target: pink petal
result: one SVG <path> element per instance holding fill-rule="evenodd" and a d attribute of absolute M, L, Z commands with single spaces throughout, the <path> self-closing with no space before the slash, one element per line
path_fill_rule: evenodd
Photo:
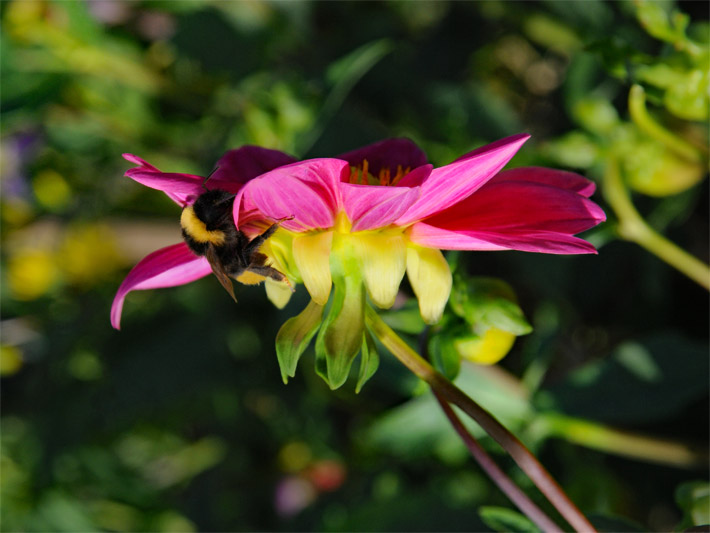
<path fill-rule="evenodd" d="M 349 174 L 348 163 L 342 160 L 321 158 L 303 161 L 274 169 L 247 183 L 235 201 L 235 221 L 238 225 L 242 223 L 242 212 L 255 208 L 265 217 L 275 221 L 294 217 L 281 223 L 284 228 L 301 233 L 313 229 L 325 229 L 333 226 L 336 215 L 342 206 L 339 187 L 342 175 Z"/>
<path fill-rule="evenodd" d="M 162 191 L 170 198 L 179 205 L 183 207 L 193 202 L 196 197 L 203 191 L 202 184 L 205 179 L 197 176 L 187 174 L 169 173 L 164 173 L 138 156 L 128 153 L 124 153 L 123 156 L 126 160 L 139 166 L 126 171 L 125 175 L 146 186 Z"/>
<path fill-rule="evenodd" d="M 596 253 L 595 248 L 588 242 L 576 237 L 556 232 L 530 231 L 523 233 L 516 233 L 500 234 L 482 231 L 469 231 L 463 230 L 453 231 L 433 226 L 420 222 L 413 225 L 409 230 L 409 237 L 411 241 L 422 246 L 441 249 L 490 251 L 495 250 L 514 250 L 558 254 L 571 254 Z"/>
<path fill-rule="evenodd" d="M 425 247 L 442 249 L 443 250 L 466 250 L 489 251 L 506 250 L 506 247 L 494 244 L 471 235 L 462 231 L 454 231 L 430 225 L 424 222 L 417 222 L 408 229 L 407 233 L 410 240 L 414 243 Z"/>
<path fill-rule="evenodd" d="M 481 187 L 498 172 L 513 156 L 524 142 L 530 137 L 526 134 L 520 134 L 503 139 L 474 151 L 446 166 L 434 169 L 422 185 L 422 193 L 419 199 L 396 223 L 400 225 L 407 225 L 439 212 L 459 202 Z"/>
<path fill-rule="evenodd" d="M 120 329 L 120 319 L 125 298 L 130 291 L 170 287 L 186 284 L 206 276 L 212 272 L 210 265 L 204 257 L 199 257 L 192 253 L 185 243 L 179 243 L 153 252 L 140 261 L 129 273 L 120 286 L 114 299 L 111 311 L 111 323 L 115 329 Z"/>
<path fill-rule="evenodd" d="M 457 158 L 454 162 L 458 162 L 475 157 L 492 150 L 496 150 L 507 145 L 517 139 L 523 139 L 522 142 L 524 142 L 531 136 L 527 134 L 522 134 L 518 134 L 503 138 L 483 146 L 477 148 Z"/>
<path fill-rule="evenodd" d="M 587 230 L 605 219 L 605 215 L 599 206 L 587 198 L 574 192 L 567 190 L 532 182 L 500 181 L 496 182 L 492 180 L 475 193 L 458 204 L 425 220 L 427 224 L 451 230 L 493 231 L 497 233 L 524 232 L 528 230 L 543 231 L 551 231 L 572 234 Z"/>
<path fill-rule="evenodd" d="M 413 169 L 427 164 L 427 158 L 423 151 L 411 140 L 404 138 L 391 138 L 337 156 L 338 159 L 343 159 L 353 166 L 360 166 L 364 159 L 368 161 L 369 172 L 377 177 L 382 168 L 389 168 L 393 176 L 396 172 L 398 167 Z"/>
<path fill-rule="evenodd" d="M 199 176 L 179 173 L 168 173 L 155 170 L 140 168 L 128 169 L 124 175 L 148 187 L 165 192 L 170 198 L 183 207 L 193 202 L 195 198 L 205 191 L 203 187 L 204 178 Z"/>
<path fill-rule="evenodd" d="M 279 167 L 296 162 L 295 158 L 280 151 L 248 145 L 227 152 L 220 158 L 216 165 L 217 169 L 211 176 L 208 184 L 208 188 L 214 188 L 212 181 L 243 185 L 248 181 L 266 172 Z"/>
<path fill-rule="evenodd" d="M 483 240 L 487 240 L 492 244 L 500 245 L 505 248 L 521 251 L 554 254 L 596 254 L 597 252 L 593 245 L 586 241 L 580 238 L 555 232 L 530 232 L 523 234 L 511 234 L 507 235 L 493 234 L 487 234 L 483 232 L 473 232 L 473 236 Z"/>
<path fill-rule="evenodd" d="M 542 167 L 519 167 L 502 171 L 491 179 L 489 183 L 504 181 L 520 181 L 540 183 L 575 192 L 589 198 L 594 192 L 596 188 L 594 183 L 576 173 L 548 168 Z"/>
<path fill-rule="evenodd" d="M 428 177 L 431 174 L 433 167 L 430 163 L 416 168 L 404 176 L 397 182 L 396 186 L 401 187 L 411 187 L 420 186 Z"/>
<path fill-rule="evenodd" d="M 379 228 L 390 225 L 398 218 L 416 201 L 420 194 L 420 187 L 395 187 L 364 185 L 341 183 L 340 185 L 345 211 L 353 225 L 352 231 L 362 231 Z"/>
<path fill-rule="evenodd" d="M 122 155 L 124 159 L 130 162 L 138 165 L 145 168 L 153 170 L 157 170 L 157 168 L 151 165 L 141 158 L 130 153 L 124 153 Z"/>
<path fill-rule="evenodd" d="M 571 235 L 589 229 L 606 219 L 601 207 L 573 189 L 588 192 L 588 186 L 579 182 L 565 182 L 571 189 L 565 189 L 546 184 L 555 182 L 561 175 L 548 179 L 552 174 L 541 173 L 536 177 L 547 176 L 535 181 L 509 181 L 496 176 L 475 193 L 458 204 L 413 226 L 409 233 L 412 241 L 425 246 L 452 249 L 488 250 L 507 249 L 552 253 L 595 253 L 593 245 Z"/>

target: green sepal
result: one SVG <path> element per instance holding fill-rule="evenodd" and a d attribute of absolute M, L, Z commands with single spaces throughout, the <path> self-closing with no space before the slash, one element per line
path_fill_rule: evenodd
<path fill-rule="evenodd" d="M 505 282 L 495 278 L 478 277 L 468 279 L 456 278 L 450 301 L 451 307 L 455 314 L 464 319 L 468 324 L 477 328 L 486 329 L 494 327 L 518 336 L 527 334 L 532 331 L 532 326 L 527 322 L 521 309 L 517 304 L 515 294 L 512 288 Z"/>
<path fill-rule="evenodd" d="M 340 277 L 334 279 L 334 292 L 331 306 L 316 339 L 316 373 L 323 378 L 333 390 L 337 389 L 347 380 L 353 361 L 362 347 L 364 328 L 364 316 L 365 296 L 364 287 L 360 279 L 344 278 Z"/>
<path fill-rule="evenodd" d="M 375 342 L 369 331 L 365 330 L 364 335 L 361 352 L 359 373 L 357 382 L 355 392 L 359 393 L 362 387 L 375 373 L 379 366 L 379 356 Z"/>
<path fill-rule="evenodd" d="M 321 324 L 324 307 L 311 300 L 304 310 L 298 315 L 287 320 L 281 327 L 276 337 L 276 351 L 283 381 L 285 385 L 290 377 L 294 377 L 298 362 Z"/>
<path fill-rule="evenodd" d="M 451 332 L 441 332 L 438 334 L 432 335 L 429 340 L 428 345 L 429 356 L 434 367 L 446 377 L 450 380 L 455 379 L 459 374 L 461 363 L 461 358 L 454 345 L 454 341 L 457 336 Z"/>

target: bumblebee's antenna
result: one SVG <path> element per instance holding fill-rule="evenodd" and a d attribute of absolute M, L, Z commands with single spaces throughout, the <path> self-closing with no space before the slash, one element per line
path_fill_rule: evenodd
<path fill-rule="evenodd" d="M 219 166 L 216 166 L 203 181 L 202 186 L 205 191 L 209 191 L 209 190 L 206 185 L 207 182 L 212 176 L 219 168 Z"/>

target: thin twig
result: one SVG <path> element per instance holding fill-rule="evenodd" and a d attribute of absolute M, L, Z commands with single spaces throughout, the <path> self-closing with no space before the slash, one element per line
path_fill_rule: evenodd
<path fill-rule="evenodd" d="M 490 478 L 500 489 L 520 510 L 546 533 L 562 533 L 561 529 L 514 483 L 485 451 L 470 432 L 464 426 L 449 404 L 444 400 L 438 392 L 434 391 L 435 396 L 450 422 L 463 441 L 473 457 Z"/>
<path fill-rule="evenodd" d="M 374 310 L 368 307 L 367 312 L 368 325 L 385 347 L 417 376 L 425 381 L 448 402 L 459 407 L 482 427 L 514 460 L 552 504 L 576 531 L 586 533 L 597 531 L 568 497 L 557 483 L 531 452 L 509 431 L 503 426 L 489 413 L 446 378 L 438 372 L 390 328 L 384 322 Z"/>

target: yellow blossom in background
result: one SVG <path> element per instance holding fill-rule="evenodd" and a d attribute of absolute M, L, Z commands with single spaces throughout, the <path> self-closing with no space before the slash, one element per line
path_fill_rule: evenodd
<path fill-rule="evenodd" d="M 118 248 L 114 232 L 108 227 L 104 225 L 84 225 L 69 228 L 59 249 L 57 256 L 59 266 L 67 282 L 82 286 L 89 286 L 102 279 L 122 265 L 122 260 Z"/>
<path fill-rule="evenodd" d="M 45 169 L 38 173 L 33 180 L 33 191 L 39 203 L 44 207 L 51 211 L 59 211 L 68 205 L 71 199 L 72 193 L 71 188 L 62 175 L 53 169 Z"/>
<path fill-rule="evenodd" d="M 17 252 L 9 258 L 7 269 L 7 280 L 12 296 L 17 299 L 26 301 L 36 299 L 47 293 L 60 278 L 60 273 L 53 254 L 50 250 L 39 248 L 26 248 Z"/>
<path fill-rule="evenodd" d="M 9 376 L 17 373 L 23 364 L 22 353 L 19 347 L 7 345 L 0 345 L 0 376 Z"/>

